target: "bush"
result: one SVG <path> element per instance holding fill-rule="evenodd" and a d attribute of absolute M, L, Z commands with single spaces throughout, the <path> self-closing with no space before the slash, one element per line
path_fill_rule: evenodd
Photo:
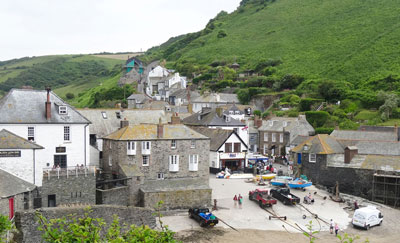
<path fill-rule="evenodd" d="M 373 111 L 364 110 L 360 111 L 355 117 L 354 116 L 355 120 L 367 121 L 365 120 L 372 120 L 379 117 L 379 113 L 377 111 Z"/>
<path fill-rule="evenodd" d="M 261 117 L 261 111 L 259 110 L 255 110 L 254 109 L 253 114 L 259 117 Z"/>
<path fill-rule="evenodd" d="M 270 114 L 270 112 L 268 111 L 266 111 L 262 113 L 262 118 L 265 118 L 269 116 Z"/>
<path fill-rule="evenodd" d="M 220 30 L 217 35 L 218 38 L 223 38 L 227 36 L 227 32 L 226 34 L 225 30 Z"/>
<path fill-rule="evenodd" d="M 72 93 L 68 93 L 67 92 L 66 97 L 68 100 L 75 98 L 75 95 Z"/>
<path fill-rule="evenodd" d="M 300 113 L 294 110 L 290 110 L 288 113 L 288 116 L 291 117 L 298 117 L 299 114 Z"/>
<path fill-rule="evenodd" d="M 344 110 L 346 113 L 350 113 L 354 112 L 359 108 L 356 102 L 353 101 L 348 99 L 343 100 L 340 104 L 340 108 Z"/>
<path fill-rule="evenodd" d="M 338 117 L 341 118 L 347 118 L 346 112 L 344 110 L 340 109 L 336 109 L 333 113 L 333 115 Z"/>
<path fill-rule="evenodd" d="M 4 216 L 0 214 L 0 242 L 6 242 L 6 237 L 7 231 L 11 230 L 13 227 L 11 221 L 9 221 L 7 216 Z"/>
<path fill-rule="evenodd" d="M 315 129 L 315 133 L 318 134 L 329 134 L 333 132 L 334 128 L 330 127 L 319 127 Z"/>
<path fill-rule="evenodd" d="M 390 117 L 395 118 L 400 118 L 400 108 L 395 108 L 397 109 L 393 109 L 392 114 L 392 116 Z"/>
<path fill-rule="evenodd" d="M 345 119 L 344 121 L 339 124 L 340 129 L 347 130 L 357 130 L 359 126 L 359 124 L 348 119 Z"/>
<path fill-rule="evenodd" d="M 301 99 L 299 103 L 299 111 L 310 111 L 312 107 L 315 103 L 318 103 L 322 101 L 323 100 L 318 99 L 308 98 L 303 98 L 305 99 Z"/>
<path fill-rule="evenodd" d="M 307 111 L 305 113 L 307 121 L 315 128 L 318 127 L 322 127 L 329 118 L 329 113 L 324 111 Z"/>

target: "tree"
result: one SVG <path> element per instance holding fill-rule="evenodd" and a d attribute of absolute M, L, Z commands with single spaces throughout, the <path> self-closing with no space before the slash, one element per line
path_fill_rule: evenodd
<path fill-rule="evenodd" d="M 318 86 L 319 93 L 324 99 L 330 102 L 336 102 L 343 99 L 346 95 L 349 90 L 351 90 L 352 86 L 350 83 L 346 82 L 342 82 L 329 80 L 325 80 Z"/>
<path fill-rule="evenodd" d="M 74 94 L 69 92 L 69 93 L 66 94 L 66 98 L 69 100 L 74 98 L 76 96 Z"/>
<path fill-rule="evenodd" d="M 385 120 L 389 119 L 392 114 L 393 110 L 394 110 L 398 107 L 399 101 L 399 97 L 395 94 L 387 92 L 381 91 L 379 91 L 378 94 L 378 100 L 380 101 L 384 101 L 384 104 L 378 108 L 381 113 L 381 119 L 385 121 Z"/>
<path fill-rule="evenodd" d="M 8 231 L 14 228 L 10 220 L 8 220 L 8 217 L 0 214 L 0 243 L 7 242 L 6 236 Z"/>

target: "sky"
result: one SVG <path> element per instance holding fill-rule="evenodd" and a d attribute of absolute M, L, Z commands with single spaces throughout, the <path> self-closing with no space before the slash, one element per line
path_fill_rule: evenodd
<path fill-rule="evenodd" d="M 159 45 L 166 41 L 171 37 L 203 29 L 209 20 L 214 17 L 222 10 L 232 12 L 239 6 L 240 0 L 107 0 L 0 0 L 0 61 L 29 56 L 36 56 L 58 54 L 80 54 L 106 52 L 144 51 L 151 47 Z"/>

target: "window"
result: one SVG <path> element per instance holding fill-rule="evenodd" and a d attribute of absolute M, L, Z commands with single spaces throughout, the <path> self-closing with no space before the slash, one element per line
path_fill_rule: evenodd
<path fill-rule="evenodd" d="M 231 153 L 232 151 L 232 143 L 225 143 L 225 153 Z"/>
<path fill-rule="evenodd" d="M 142 166 L 149 166 L 149 155 L 143 155 L 142 158 Z"/>
<path fill-rule="evenodd" d="M 191 142 L 191 148 L 196 148 L 196 140 L 192 139 Z"/>
<path fill-rule="evenodd" d="M 111 154 L 109 154 L 108 159 L 108 163 L 111 168 L 112 165 L 112 158 Z"/>
<path fill-rule="evenodd" d="M 267 144 L 264 144 L 263 148 L 264 154 L 267 154 Z"/>
<path fill-rule="evenodd" d="M 169 157 L 169 171 L 172 172 L 178 172 L 179 170 L 179 155 L 172 155 L 170 156 Z"/>
<path fill-rule="evenodd" d="M 163 180 L 164 178 L 164 173 L 158 173 L 157 176 L 158 181 L 159 180 Z"/>
<path fill-rule="evenodd" d="M 35 128 L 33 127 L 28 127 L 28 140 L 31 141 L 35 141 Z"/>
<path fill-rule="evenodd" d="M 127 155 L 135 155 L 136 153 L 136 142 L 130 141 L 128 141 L 127 144 Z"/>
<path fill-rule="evenodd" d="M 116 115 L 117 119 L 121 119 L 121 113 L 120 112 L 116 112 Z"/>
<path fill-rule="evenodd" d="M 283 133 L 280 133 L 280 140 L 279 138 L 281 144 L 282 142 L 283 144 Z"/>
<path fill-rule="evenodd" d="M 106 112 L 102 111 L 104 112 L 101 112 L 103 119 L 107 119 L 107 115 Z"/>
<path fill-rule="evenodd" d="M 276 142 L 276 133 L 272 133 L 272 142 Z"/>
<path fill-rule="evenodd" d="M 67 114 L 67 106 L 59 106 L 59 114 Z"/>
<path fill-rule="evenodd" d="M 171 140 L 171 148 L 174 149 L 176 148 L 176 140 Z"/>
<path fill-rule="evenodd" d="M 234 111 L 229 111 L 229 114 L 232 115 L 234 114 Z"/>
<path fill-rule="evenodd" d="M 309 162 L 311 162 L 315 163 L 316 161 L 316 154 L 309 154 Z"/>
<path fill-rule="evenodd" d="M 230 122 L 231 121 L 231 117 L 229 116 L 225 116 L 225 122 Z"/>
<path fill-rule="evenodd" d="M 142 144 L 142 154 L 150 154 L 151 150 L 151 142 L 149 141 L 143 141 Z"/>
<path fill-rule="evenodd" d="M 240 115 L 240 111 L 235 111 L 235 115 Z"/>
<path fill-rule="evenodd" d="M 189 171 L 198 171 L 198 155 L 189 155 Z"/>
<path fill-rule="evenodd" d="M 264 135 L 264 141 L 268 141 L 268 137 L 269 133 L 267 132 L 265 132 Z"/>
<path fill-rule="evenodd" d="M 70 127 L 68 126 L 64 126 L 64 141 L 70 141 Z"/>
<path fill-rule="evenodd" d="M 242 152 L 240 151 L 241 149 L 241 143 L 234 143 L 234 152 L 237 153 Z"/>

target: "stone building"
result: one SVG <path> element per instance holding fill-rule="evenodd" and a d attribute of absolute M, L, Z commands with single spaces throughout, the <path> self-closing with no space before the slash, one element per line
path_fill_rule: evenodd
<path fill-rule="evenodd" d="M 76 204 L 95 205 L 96 201 L 96 167 L 68 167 L 66 168 L 51 169 L 43 171 L 43 182 L 41 190 L 42 200 L 42 207 L 56 207 L 62 205 L 72 205 Z"/>
<path fill-rule="evenodd" d="M 102 168 L 105 180 L 115 180 L 124 179 L 129 187 L 129 205 L 135 205 L 147 207 L 152 207 L 160 200 L 164 200 L 164 208 L 185 208 L 193 206 L 205 206 L 211 204 L 211 190 L 208 184 L 208 172 L 210 144 L 210 139 L 181 124 L 179 117 L 172 117 L 172 124 L 142 124 L 129 126 L 128 121 L 121 121 L 121 129 L 104 138 Z"/>
<path fill-rule="evenodd" d="M 307 136 L 314 135 L 315 132 L 313 128 L 307 121 L 304 116 L 299 116 L 298 118 L 278 117 L 271 118 L 267 123 L 262 125 L 259 129 L 259 145 L 260 153 L 267 155 L 285 155 L 289 153 L 291 141 L 299 135 Z"/>

